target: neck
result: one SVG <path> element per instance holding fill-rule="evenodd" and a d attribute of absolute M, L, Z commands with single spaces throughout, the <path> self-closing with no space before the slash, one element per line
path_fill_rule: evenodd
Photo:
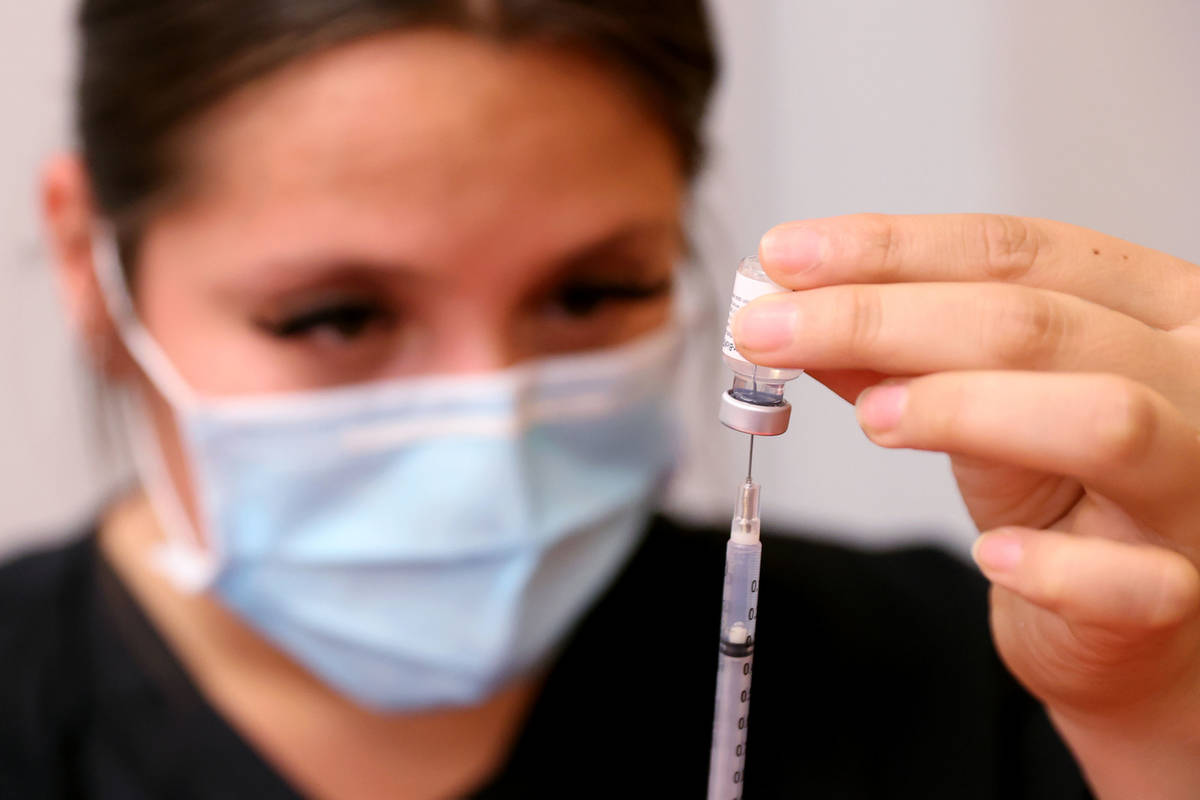
<path fill-rule="evenodd" d="M 511 685 L 478 706 L 416 713 L 380 713 L 363 709 L 325 685 L 207 594 L 186 595 L 179 592 L 151 567 L 153 549 L 164 540 L 148 502 L 140 495 L 118 504 L 106 518 L 100 532 L 100 549 L 205 698 L 257 752 L 305 795 L 326 798 L 411 798 L 457 796 L 475 790 L 499 769 L 535 696 L 538 682 L 530 678 Z"/>

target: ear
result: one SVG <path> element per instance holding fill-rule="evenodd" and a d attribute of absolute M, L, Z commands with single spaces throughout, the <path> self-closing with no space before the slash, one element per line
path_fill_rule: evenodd
<path fill-rule="evenodd" d="M 88 176 L 80 158 L 75 153 L 54 156 L 44 167 L 41 182 L 41 209 L 54 269 L 70 321 L 86 346 L 93 361 L 102 374 L 114 380 L 133 375 L 133 364 L 121 343 L 105 306 L 94 268 L 92 242 L 95 213 Z"/>

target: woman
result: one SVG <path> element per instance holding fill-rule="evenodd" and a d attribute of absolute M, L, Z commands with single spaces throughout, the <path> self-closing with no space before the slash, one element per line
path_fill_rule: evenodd
<path fill-rule="evenodd" d="M 699 3 L 480 2 L 85 0 L 79 117 L 82 152 L 47 168 L 43 204 L 70 310 L 107 377 L 130 388 L 130 428 L 144 488 L 112 504 L 81 543 L 21 560 L 1 572 L 3 668 L 0 792 L 4 797 L 386 797 L 697 796 L 705 785 L 722 540 L 648 516 L 671 455 L 660 394 L 676 351 L 670 294 L 681 204 L 699 155 L 697 130 L 714 73 L 711 46 Z M 748 788 L 754 796 L 1072 797 L 1087 794 L 1077 763 L 1099 797 L 1193 797 L 1200 590 L 1192 547 L 1199 516 L 1196 376 L 1200 279 L 1194 266 L 1096 234 L 1047 222 L 987 217 L 853 217 L 780 226 L 762 241 L 763 265 L 794 294 L 760 300 L 734 320 L 739 349 L 765 364 L 803 367 L 851 402 L 877 443 L 952 452 L 962 493 L 984 534 L 975 553 L 989 579 L 996 647 L 1029 696 L 1000 665 L 986 633 L 983 583 L 949 559 L 926 550 L 870 556 L 790 539 L 771 542 L 764 576 L 774 615 L 760 622 Z"/>

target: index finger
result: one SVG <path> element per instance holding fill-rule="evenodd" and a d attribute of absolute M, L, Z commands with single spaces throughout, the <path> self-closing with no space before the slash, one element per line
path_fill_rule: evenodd
<path fill-rule="evenodd" d="M 965 281 L 1006 282 L 1072 294 L 1129 315 L 1157 328 L 1172 329 L 1200 316 L 1200 268 L 1178 258 L 1087 229 L 1055 221 L 992 214 L 909 215 L 859 214 L 786 223 L 769 230 L 760 243 L 760 259 L 764 268 L 777 283 L 796 290 L 836 284 Z"/>

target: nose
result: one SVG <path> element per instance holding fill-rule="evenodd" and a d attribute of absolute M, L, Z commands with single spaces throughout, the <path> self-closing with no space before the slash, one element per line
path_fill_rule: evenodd
<path fill-rule="evenodd" d="M 445 332 L 433 346 L 436 352 L 434 372 L 467 374 L 501 370 L 517 363 L 522 357 L 512 337 L 501 325 L 472 324 L 459 326 L 454 332 Z"/>

